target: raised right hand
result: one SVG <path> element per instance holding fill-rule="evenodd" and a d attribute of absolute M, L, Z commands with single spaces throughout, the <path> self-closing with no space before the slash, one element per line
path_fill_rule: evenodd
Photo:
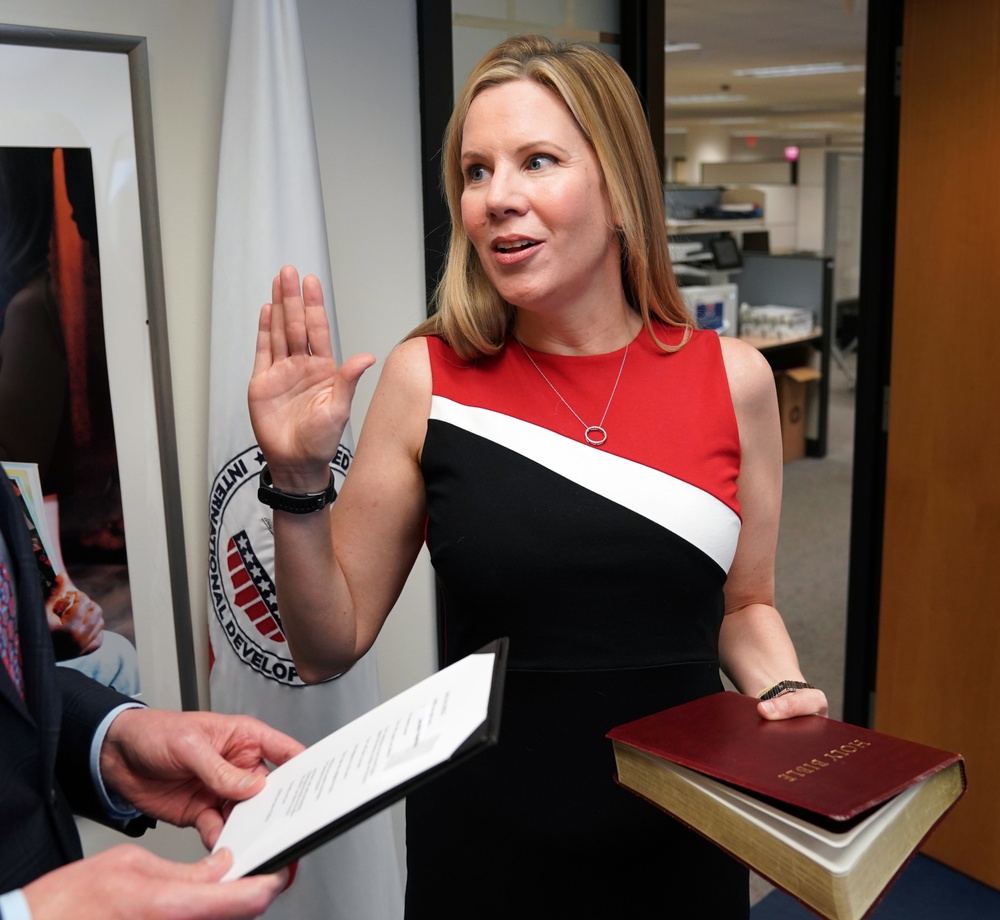
<path fill-rule="evenodd" d="M 313 275 L 306 276 L 300 284 L 296 268 L 286 265 L 272 283 L 272 302 L 261 309 L 253 373 L 247 394 L 253 431 L 269 465 L 273 484 L 288 491 L 321 491 L 327 484 L 329 463 L 333 459 L 350 416 L 350 407 L 359 378 L 376 360 L 371 354 L 357 354 L 338 367 L 334 358 L 320 281 Z"/>
<path fill-rule="evenodd" d="M 232 856 L 228 850 L 221 850 L 193 864 L 178 863 L 163 859 L 134 844 L 123 844 L 50 872 L 26 886 L 23 890 L 34 920 L 128 920 L 240 920 L 261 915 L 287 884 L 287 871 L 219 883 L 231 864 Z"/>

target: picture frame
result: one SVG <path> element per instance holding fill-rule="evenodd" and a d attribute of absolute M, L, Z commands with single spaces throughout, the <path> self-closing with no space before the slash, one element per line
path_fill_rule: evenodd
<path fill-rule="evenodd" d="M 5 25 L 0 25 L 0 84 L 18 88 L 0 98 L 0 147 L 27 147 L 66 150 L 89 149 L 93 165 L 93 195 L 100 248 L 99 289 L 118 480 L 134 638 L 141 689 L 135 696 L 153 705 L 173 709 L 198 709 L 198 696 L 175 437 L 153 145 L 147 49 L 145 37 Z"/>

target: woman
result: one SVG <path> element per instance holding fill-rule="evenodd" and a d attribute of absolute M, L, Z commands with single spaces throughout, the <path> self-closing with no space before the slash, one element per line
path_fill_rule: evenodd
<path fill-rule="evenodd" d="M 275 512 L 276 576 L 285 631 L 299 671 L 307 679 L 322 679 L 350 667 L 373 643 L 425 538 L 442 587 L 447 658 L 454 661 L 501 634 L 511 637 L 500 745 L 407 799 L 407 917 L 588 916 L 643 908 L 668 916 L 741 917 L 748 913 L 747 873 L 714 847 L 615 786 L 607 730 L 618 723 L 721 689 L 719 664 L 742 692 L 755 694 L 785 679 L 804 683 L 791 642 L 773 603 L 773 569 L 783 469 L 772 373 L 759 353 L 742 343 L 693 329 L 670 272 L 660 180 L 639 100 L 619 65 L 592 48 L 525 36 L 501 44 L 471 73 L 444 139 L 445 183 L 454 226 L 435 314 L 389 355 L 373 398 L 350 472 L 330 514 Z M 254 429 L 269 465 L 261 479 L 277 506 L 321 507 L 356 381 L 374 359 L 364 354 L 335 366 L 317 280 L 284 268 L 262 313 L 249 399 Z M 809 688 L 759 704 L 767 719 L 827 711 L 823 692 Z"/>

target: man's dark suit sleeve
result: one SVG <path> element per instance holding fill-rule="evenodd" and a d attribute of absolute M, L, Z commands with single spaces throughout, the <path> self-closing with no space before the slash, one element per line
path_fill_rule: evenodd
<path fill-rule="evenodd" d="M 5 476 L 0 475 L 0 523 L 16 587 L 16 613 L 25 685 L 23 700 L 4 669 L 0 668 L 0 886 L 0 893 L 21 887 L 38 876 L 81 856 L 80 843 L 73 818 L 73 811 L 117 827 L 102 808 L 91 771 L 90 750 L 95 731 L 107 714 L 129 698 L 109 689 L 72 670 L 56 666 L 36 566 L 23 516 Z M 134 833 L 149 823 L 143 819 L 127 830 Z"/>
<path fill-rule="evenodd" d="M 96 728 L 110 711 L 131 699 L 98 683 L 73 669 L 58 667 L 55 672 L 62 699 L 62 713 L 60 739 L 56 760 L 56 777 L 76 814 L 113 827 L 132 836 L 139 836 L 156 822 L 143 816 L 125 824 L 110 820 L 97 792 L 91 771 L 90 750 Z"/>

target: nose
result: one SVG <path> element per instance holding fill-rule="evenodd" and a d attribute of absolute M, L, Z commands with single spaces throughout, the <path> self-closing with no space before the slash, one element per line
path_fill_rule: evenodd
<path fill-rule="evenodd" d="M 499 217 L 515 214 L 523 213 L 526 208 L 526 200 L 523 179 L 518 170 L 502 166 L 497 166 L 490 177 L 485 198 L 485 204 L 490 216 Z"/>

